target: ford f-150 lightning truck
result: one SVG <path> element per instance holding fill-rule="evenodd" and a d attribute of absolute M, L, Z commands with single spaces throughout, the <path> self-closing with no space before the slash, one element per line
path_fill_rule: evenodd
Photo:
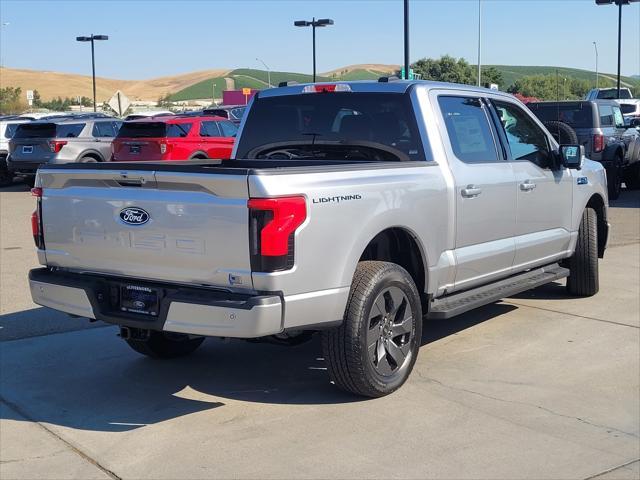
<path fill-rule="evenodd" d="M 41 267 L 30 272 L 30 288 L 35 303 L 75 315 L 119 325 L 122 338 L 136 351 L 154 357 L 175 357 L 193 352 L 206 337 L 262 339 L 293 343 L 315 331 L 320 333 L 329 376 L 337 386 L 359 395 L 377 397 L 397 390 L 410 374 L 419 351 L 424 318 L 445 319 L 507 296 L 566 277 L 569 294 L 591 296 L 598 292 L 598 259 L 604 255 L 608 235 L 606 174 L 601 165 L 585 158 L 581 145 L 558 145 L 539 120 L 511 94 L 461 85 L 384 79 L 378 81 L 293 85 L 261 91 L 254 97 L 242 122 L 231 160 L 49 165 L 40 168 L 34 190 L 38 206 L 32 217 L 33 234 Z"/>

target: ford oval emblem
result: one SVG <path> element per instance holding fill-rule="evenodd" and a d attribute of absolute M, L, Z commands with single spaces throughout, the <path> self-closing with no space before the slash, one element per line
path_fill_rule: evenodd
<path fill-rule="evenodd" d="M 151 216 L 144 210 L 140 208 L 134 207 L 129 207 L 120 211 L 119 218 L 125 223 L 131 225 L 142 225 L 148 222 Z"/>

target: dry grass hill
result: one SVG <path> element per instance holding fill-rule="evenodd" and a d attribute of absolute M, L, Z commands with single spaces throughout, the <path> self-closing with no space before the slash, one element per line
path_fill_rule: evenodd
<path fill-rule="evenodd" d="M 37 90 L 43 100 L 59 97 L 92 96 L 92 84 L 90 76 L 56 72 L 15 69 L 3 67 L 0 70 L 0 87 L 21 87 L 23 91 L 30 90 Z M 97 98 L 99 102 L 107 100 L 119 89 L 132 100 L 156 100 L 160 97 L 180 90 L 206 79 L 224 76 L 229 70 L 218 69 L 193 72 L 179 75 L 162 77 L 146 80 L 123 80 L 111 79 L 96 77 Z"/>

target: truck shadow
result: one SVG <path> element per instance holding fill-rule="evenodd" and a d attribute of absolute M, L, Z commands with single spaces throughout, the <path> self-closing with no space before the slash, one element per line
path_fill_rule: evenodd
<path fill-rule="evenodd" d="M 168 361 L 155 360 L 139 356 L 117 337 L 115 326 L 2 342 L 2 375 L 0 379 L 0 399 L 12 408 L 0 408 L 0 418 L 16 420 L 25 419 L 11 411 L 13 407 L 30 420 L 84 430 L 117 432 L 132 430 L 194 413 L 212 410 L 220 411 L 221 420 L 226 417 L 224 406 L 229 402 L 249 402 L 265 404 L 304 405 L 338 404 L 365 401 L 366 399 L 342 392 L 329 382 L 318 335 L 308 343 L 294 347 L 208 339 L 198 351 L 190 357 Z M 426 321 L 421 345 L 426 345 L 511 311 L 517 307 L 496 303 L 447 321 Z"/>

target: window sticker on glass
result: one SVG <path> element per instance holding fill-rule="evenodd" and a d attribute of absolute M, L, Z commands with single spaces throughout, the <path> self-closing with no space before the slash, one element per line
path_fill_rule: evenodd
<path fill-rule="evenodd" d="M 456 133 L 460 150 L 462 154 L 484 152 L 488 150 L 484 137 L 481 125 L 477 117 L 457 116 L 452 116 L 452 123 Z"/>

